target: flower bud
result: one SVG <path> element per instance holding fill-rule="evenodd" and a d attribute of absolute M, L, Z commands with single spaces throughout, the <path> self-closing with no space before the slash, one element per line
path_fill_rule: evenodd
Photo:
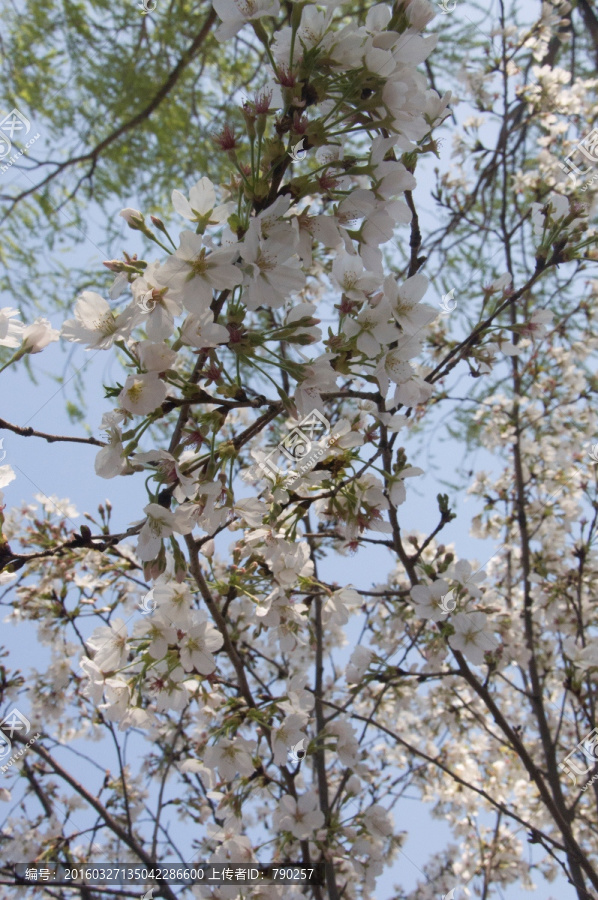
<path fill-rule="evenodd" d="M 209 539 L 205 544 L 204 543 L 201 549 L 201 553 L 208 559 L 212 558 L 215 552 L 215 544 L 213 539 Z"/>
<path fill-rule="evenodd" d="M 124 218 L 128 225 L 134 230 L 142 230 L 144 225 L 144 217 L 141 212 L 132 208 L 125 208 L 118 214 Z"/>
<path fill-rule="evenodd" d="M 150 215 L 151 222 L 158 230 L 166 234 L 166 229 L 164 224 L 162 220 L 156 216 Z"/>
<path fill-rule="evenodd" d="M 246 130 L 250 141 L 255 141 L 256 136 L 255 122 L 256 118 L 253 108 L 247 103 L 245 103 L 242 108 L 243 115 L 245 120 Z"/>
<path fill-rule="evenodd" d="M 125 271 L 125 264 L 120 260 L 108 260 L 103 262 L 103 265 L 111 271 L 111 272 L 118 273 Z"/>
<path fill-rule="evenodd" d="M 406 9 L 406 14 L 411 25 L 418 30 L 423 30 L 427 25 L 435 16 L 436 12 L 431 4 L 426 0 L 411 0 Z"/>

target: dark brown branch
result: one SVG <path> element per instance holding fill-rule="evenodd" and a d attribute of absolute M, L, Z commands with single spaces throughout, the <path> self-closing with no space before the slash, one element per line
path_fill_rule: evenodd
<path fill-rule="evenodd" d="M 405 191 L 405 200 L 412 214 L 411 224 L 410 245 L 411 251 L 408 275 L 410 277 L 416 274 L 426 260 L 426 257 L 417 257 L 422 244 L 422 237 L 419 225 L 419 220 L 413 199 L 412 191 Z"/>
<path fill-rule="evenodd" d="M 598 69 L 598 19 L 588 0 L 578 0 L 577 7 L 580 11 L 584 22 L 585 28 L 589 34 L 594 46 L 596 65 Z"/>
<path fill-rule="evenodd" d="M 7 543 L 0 543 L 0 571 L 12 566 L 12 571 L 17 571 L 32 560 L 60 556 L 67 550 L 85 547 L 103 552 L 127 537 L 138 534 L 143 526 L 139 525 L 122 533 L 114 535 L 98 535 L 84 534 L 83 530 L 88 526 L 82 526 L 82 534 L 77 534 L 72 538 L 53 548 L 28 554 L 14 554 Z"/>
<path fill-rule="evenodd" d="M 88 444 L 100 447 L 106 446 L 106 443 L 92 437 L 88 438 L 71 436 L 53 435 L 37 431 L 30 427 L 24 427 L 15 425 L 0 418 L 0 429 L 5 429 L 13 432 L 18 435 L 27 437 L 32 436 L 38 437 L 44 439 L 49 443 L 58 442 L 68 442 Z"/>

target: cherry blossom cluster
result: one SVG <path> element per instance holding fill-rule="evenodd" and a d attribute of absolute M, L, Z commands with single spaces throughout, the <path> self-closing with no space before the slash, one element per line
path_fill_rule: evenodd
<path fill-rule="evenodd" d="M 181 772 L 199 773 L 213 791 L 237 775 L 246 781 L 272 764 L 286 771 L 288 749 L 303 740 L 309 746 L 314 724 L 314 697 L 308 690 L 314 628 L 323 628 L 325 644 L 343 643 L 340 631 L 362 600 L 350 586 L 338 589 L 318 581 L 299 498 L 309 496 L 316 517 L 349 549 L 368 531 L 388 533 L 387 510 L 406 499 L 405 479 L 423 471 L 406 465 L 393 467 L 389 496 L 383 478 L 357 468 L 368 461 L 368 442 L 381 427 L 391 436 L 407 424 L 397 407 L 418 407 L 432 395 L 416 362 L 436 311 L 422 302 L 429 280 L 418 272 L 401 279 L 387 272 L 383 249 L 413 217 L 404 195 L 414 190 L 417 156 L 431 149 L 432 132 L 445 118 L 450 97 L 429 90 L 415 67 L 429 55 L 437 39 L 419 33 L 434 14 L 429 3 L 418 0 L 393 9 L 380 4 L 369 11 L 362 27 L 342 24 L 334 16 L 335 5 L 297 4 L 289 23 L 269 37 L 265 24 L 279 12 L 278 3 L 216 3 L 219 40 L 228 40 L 249 23 L 270 61 L 270 72 L 253 97 L 242 104 L 243 135 L 229 122 L 214 134 L 215 146 L 230 159 L 230 183 L 217 186 L 205 175 L 186 191 L 173 190 L 172 207 L 185 224 L 175 242 L 164 219 L 128 207 L 120 213 L 130 227 L 160 247 L 162 257 L 146 260 L 130 253 L 105 264 L 117 275 L 108 299 L 85 290 L 62 329 L 62 337 L 92 350 L 120 349 L 130 370 L 123 384 L 106 389 L 116 405 L 100 422 L 106 445 L 97 454 L 95 472 L 105 478 L 145 471 L 149 502 L 129 531 L 138 537 L 134 558 L 153 582 L 154 613 L 131 626 L 119 616 L 92 633 L 82 662 L 91 701 L 108 721 L 159 733 L 161 713 L 184 712 L 194 700 L 200 705 L 197 751 L 182 764 Z M 362 875 L 370 888 L 394 844 L 391 818 L 380 803 L 358 804 L 351 816 L 353 826 L 334 837 L 313 787 L 301 779 L 282 796 L 273 813 L 282 852 L 294 854 L 296 841 Z M 277 417 L 302 417 L 314 409 L 344 417 L 342 435 L 329 454 L 337 480 L 346 473 L 350 483 L 330 498 L 325 465 L 302 476 L 293 491 L 264 479 L 259 464 L 270 448 L 263 443 L 271 421 L 275 440 L 281 432 Z M 240 706 L 225 715 L 229 683 L 240 678 L 238 649 L 243 643 L 266 658 L 288 656 L 286 689 L 258 702 L 248 680 L 241 684 Z M 346 717 L 334 717 L 317 739 L 333 746 L 340 763 L 354 771 L 337 798 L 343 807 L 359 796 L 364 768 L 353 727 Z M 222 858 L 250 848 L 231 807 L 223 833 L 212 837 Z M 233 566 L 220 560 L 213 538 L 227 529 L 243 533 L 232 549 Z M 299 164 L 289 152 L 300 140 L 308 154 Z M 324 334 L 321 320 L 332 313 L 333 323 Z M 160 447 L 166 429 L 172 435 L 168 449 Z M 244 483 L 254 496 L 237 497 Z M 262 801 L 271 808 L 271 789 Z"/>

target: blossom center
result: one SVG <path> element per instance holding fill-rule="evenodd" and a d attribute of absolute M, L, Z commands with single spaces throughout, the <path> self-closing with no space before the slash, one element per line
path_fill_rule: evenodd
<path fill-rule="evenodd" d="M 237 6 L 240 12 L 245 18 L 249 18 L 256 13 L 257 5 L 255 0 L 237 0 Z"/>
<path fill-rule="evenodd" d="M 162 524 L 161 520 L 154 518 L 149 517 L 148 522 L 149 528 L 153 535 L 159 537 L 162 533 Z"/>
<path fill-rule="evenodd" d="M 127 389 L 127 396 L 132 403 L 134 403 L 138 401 L 142 395 L 143 391 L 143 381 L 134 381 L 132 385 Z"/>
<path fill-rule="evenodd" d="M 106 336 L 113 334 L 117 331 L 117 327 L 116 322 L 111 312 L 107 312 L 93 323 L 93 328 Z"/>
<path fill-rule="evenodd" d="M 205 248 L 202 248 L 200 254 L 192 260 L 188 260 L 188 264 L 190 265 L 191 271 L 194 276 L 202 276 L 208 271 L 209 263 L 205 256 Z"/>
<path fill-rule="evenodd" d="M 269 271 L 275 269 L 276 263 L 261 251 L 257 255 L 256 264 L 261 272 Z"/>

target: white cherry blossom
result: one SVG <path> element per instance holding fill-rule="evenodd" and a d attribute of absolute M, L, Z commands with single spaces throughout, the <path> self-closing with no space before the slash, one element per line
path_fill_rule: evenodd
<path fill-rule="evenodd" d="M 291 832 L 297 840 L 303 840 L 312 836 L 314 832 L 323 826 L 325 820 L 324 815 L 318 807 L 317 795 L 312 791 L 300 795 L 298 800 L 287 794 L 281 799 L 278 809 L 275 814 L 275 819 L 278 829 Z"/>
<path fill-rule="evenodd" d="M 94 653 L 93 663 L 104 673 L 117 671 L 123 667 L 127 661 L 129 649 L 128 644 L 128 634 L 125 622 L 120 618 L 115 618 L 109 626 L 97 627 L 86 643 Z"/>
<path fill-rule="evenodd" d="M 140 533 L 137 548 L 137 552 L 141 560 L 146 561 L 155 559 L 162 544 L 162 539 L 172 534 L 174 529 L 174 515 L 171 511 L 156 503 L 150 503 L 144 509 L 146 516 Z M 133 524 L 142 524 L 138 522 Z"/>
<path fill-rule="evenodd" d="M 37 353 L 42 351 L 50 343 L 58 340 L 60 336 L 60 332 L 52 327 L 47 318 L 37 318 L 34 323 L 25 327 L 22 333 L 21 353 Z"/>
<path fill-rule="evenodd" d="M 181 584 L 171 581 L 164 583 L 158 583 L 153 589 L 153 598 L 156 604 L 157 612 L 163 616 L 165 621 L 181 627 L 189 623 L 193 602 L 193 598 L 188 585 L 184 583 Z M 151 625 L 155 620 L 157 616 L 153 616 Z"/>
<path fill-rule="evenodd" d="M 459 560 L 455 565 L 452 577 L 465 588 L 471 597 L 478 599 L 482 596 L 482 591 L 477 586 L 486 579 L 486 572 L 483 570 L 474 572 L 470 563 L 466 560 Z"/>
<path fill-rule="evenodd" d="M 365 306 L 355 319 L 347 317 L 343 323 L 343 332 L 350 338 L 357 334 L 356 347 L 369 358 L 375 358 L 380 352 L 383 347 L 391 343 L 399 334 L 395 325 L 391 321 L 391 311 L 388 304 L 383 300 L 374 307 Z"/>
<path fill-rule="evenodd" d="M 404 482 L 405 478 L 415 477 L 424 474 L 424 470 L 418 467 L 408 466 L 401 470 L 397 477 L 393 481 L 389 495 L 391 503 L 396 506 L 400 505 L 406 501 L 406 488 Z"/>
<path fill-rule="evenodd" d="M 185 632 L 184 636 L 179 640 L 180 656 L 181 665 L 186 672 L 197 671 L 205 676 L 211 673 L 216 669 L 216 662 L 211 652 L 220 649 L 223 643 L 223 637 L 211 623 L 206 621 L 199 621 L 189 627 Z"/>
<path fill-rule="evenodd" d="M 200 349 L 212 347 L 216 347 L 220 344 L 228 343 L 231 335 L 225 326 L 214 322 L 214 315 L 209 309 L 197 315 L 187 316 L 181 328 L 181 339 L 183 343 Z"/>
<path fill-rule="evenodd" d="M 241 255 L 246 264 L 244 267 L 245 275 L 242 298 L 248 309 L 255 310 L 262 306 L 277 308 L 283 305 L 289 294 L 301 290 L 305 284 L 305 276 L 301 270 L 300 262 L 296 254 L 297 247 L 294 238 L 283 236 L 281 240 L 276 235 L 261 241 L 258 232 L 258 226 L 254 225 L 249 230 L 241 247 Z"/>
<path fill-rule="evenodd" d="M 164 372 L 173 367 L 177 357 L 176 352 L 163 342 L 142 341 L 137 347 L 137 354 L 144 369 L 148 372 Z"/>
<path fill-rule="evenodd" d="M 415 336 L 405 335 L 398 339 L 396 347 L 385 354 L 376 367 L 375 373 L 379 383 L 381 392 L 386 395 L 391 381 L 398 385 L 408 382 L 415 373 L 408 361 L 419 355 L 421 348 L 421 343 Z"/>
<path fill-rule="evenodd" d="M 16 479 L 16 475 L 10 464 L 7 464 L 0 466 L 0 487 L 5 487 L 9 484 Z"/>
<path fill-rule="evenodd" d="M 397 322 L 405 334 L 415 334 L 421 331 L 438 315 L 438 311 L 427 305 L 420 302 L 427 290 L 429 283 L 427 277 L 420 274 L 417 274 L 407 279 L 401 286 L 391 274 L 384 280 L 384 292 Z"/>
<path fill-rule="evenodd" d="M 484 661 L 484 653 L 498 649 L 498 643 L 490 631 L 485 630 L 487 618 L 483 612 L 460 612 L 453 616 L 450 621 L 456 632 L 449 637 L 449 644 L 455 650 L 462 652 L 467 659 L 475 665 L 482 665 Z"/>
<path fill-rule="evenodd" d="M 144 620 L 137 622 L 134 628 L 134 635 L 151 640 L 147 651 L 154 659 L 159 660 L 165 657 L 170 645 L 176 644 L 177 638 L 177 633 L 166 610 L 158 610 L 151 618 L 148 623 Z"/>
<path fill-rule="evenodd" d="M 232 37 L 249 21 L 255 20 L 265 16 L 274 16 L 278 15 L 280 8 L 279 0 L 213 0 L 213 7 L 222 21 L 215 34 L 218 41 L 227 41 Z"/>
<path fill-rule="evenodd" d="M 115 341 L 128 337 L 133 323 L 133 313 L 127 310 L 119 314 L 114 314 L 106 300 L 93 291 L 84 291 L 77 300 L 75 307 L 75 318 L 66 320 L 63 324 L 61 332 L 62 337 L 69 341 L 86 344 L 86 349 L 109 349 Z"/>
<path fill-rule="evenodd" d="M 144 326 L 148 339 L 155 342 L 166 340 L 174 333 L 175 319 L 182 314 L 182 305 L 167 287 L 162 286 L 158 277 L 160 266 L 157 261 L 148 266 L 142 275 L 134 279 L 131 286 L 132 293 L 136 304 L 136 322 Z"/>
<path fill-rule="evenodd" d="M 287 763 L 287 754 L 305 735 L 302 730 L 305 723 L 305 717 L 296 713 L 286 716 L 281 725 L 272 732 L 272 748 L 274 756 L 274 763 L 279 766 Z"/>
<path fill-rule="evenodd" d="M 443 596 L 449 593 L 450 588 L 448 582 L 443 579 L 438 579 L 427 585 L 419 584 L 412 587 L 410 593 L 415 609 L 416 616 L 419 618 L 439 620 L 442 616 L 442 611 L 439 604 Z"/>
<path fill-rule="evenodd" d="M 348 664 L 346 670 L 345 676 L 348 683 L 359 683 L 375 655 L 373 651 L 359 644 L 352 653 Z"/>
<path fill-rule="evenodd" d="M 108 444 L 99 451 L 95 459 L 94 468 L 97 475 L 103 478 L 110 479 L 115 477 L 123 473 L 127 467 L 126 461 L 123 457 L 124 450 L 122 440 L 122 431 L 116 426 L 107 428 L 109 440 Z"/>
<path fill-rule="evenodd" d="M 393 824 L 391 814 L 380 804 L 374 804 L 365 812 L 364 819 L 368 833 L 375 836 L 385 837 L 392 832 Z"/>
<path fill-rule="evenodd" d="M 0 309 L 0 346 L 15 348 L 19 346 L 22 333 L 25 327 L 21 321 L 15 318 L 18 314 L 18 310 L 8 307 L 4 307 Z"/>
<path fill-rule="evenodd" d="M 171 670 L 164 659 L 152 667 L 149 672 L 148 691 L 155 704 L 155 708 L 157 712 L 170 710 L 179 711 L 185 708 L 189 701 L 189 694 L 185 682 L 185 673 L 180 665 Z"/>
<path fill-rule="evenodd" d="M 167 395 L 167 389 L 165 384 L 160 378 L 157 372 L 152 371 L 146 374 L 132 374 L 127 377 L 123 389 L 119 395 L 119 401 L 123 409 L 135 415 L 146 415 L 152 412 L 163 403 Z"/>
<path fill-rule="evenodd" d="M 231 781 L 239 775 L 247 777 L 253 773 L 254 767 L 252 760 L 252 754 L 255 750 L 256 745 L 255 741 L 249 741 L 238 735 L 232 740 L 222 738 L 214 745 L 207 747 L 204 754 L 204 763 L 212 769 L 217 768 L 222 779 L 226 781 Z"/>
<path fill-rule="evenodd" d="M 169 295 L 179 301 L 191 313 L 199 315 L 209 309 L 215 291 L 231 290 L 242 281 L 242 272 L 232 264 L 239 252 L 235 249 L 219 249 L 208 252 L 203 236 L 189 231 L 182 231 L 179 248 L 155 273 L 155 277 L 159 284 L 169 288 Z"/>
<path fill-rule="evenodd" d="M 332 273 L 334 278 L 342 291 L 349 299 L 357 301 L 364 301 L 367 295 L 379 287 L 380 283 L 378 278 L 375 274 L 365 271 L 362 260 L 359 256 L 342 253 L 336 256 L 332 268 Z"/>
<path fill-rule="evenodd" d="M 178 190 L 172 191 L 172 202 L 175 209 L 180 215 L 191 221 L 206 225 L 219 224 L 223 223 L 234 210 L 234 204 L 228 203 L 217 206 L 215 189 L 210 179 L 204 176 L 197 181 L 189 190 L 189 200 Z"/>

